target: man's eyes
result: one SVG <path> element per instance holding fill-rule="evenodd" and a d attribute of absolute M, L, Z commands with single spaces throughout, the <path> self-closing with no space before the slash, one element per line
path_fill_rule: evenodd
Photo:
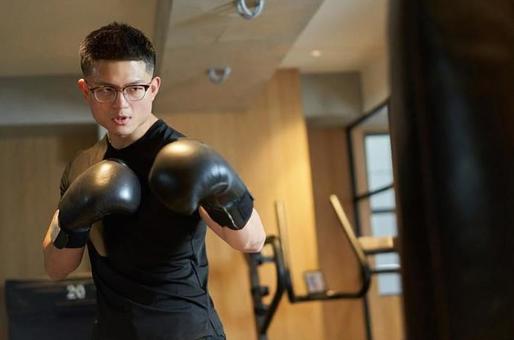
<path fill-rule="evenodd" d="M 96 91 L 106 93 L 115 92 L 115 89 L 110 87 L 100 87 L 96 89 Z"/>
<path fill-rule="evenodd" d="M 134 92 L 144 91 L 145 90 L 144 86 L 134 85 L 135 86 L 130 86 L 126 87 L 125 91 Z"/>
<path fill-rule="evenodd" d="M 124 91 L 132 92 L 136 92 L 143 91 L 145 90 L 144 86 L 138 85 L 134 85 L 132 86 L 128 86 L 124 88 Z M 116 92 L 116 89 L 112 87 L 100 87 L 96 89 L 97 91 L 105 93 L 109 93 Z"/>

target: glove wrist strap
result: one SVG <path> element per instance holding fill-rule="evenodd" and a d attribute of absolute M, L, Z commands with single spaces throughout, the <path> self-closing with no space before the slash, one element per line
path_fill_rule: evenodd
<path fill-rule="evenodd" d="M 222 226 L 235 230 L 240 230 L 246 225 L 253 211 L 253 196 L 247 191 L 246 191 L 240 198 L 229 205 L 225 206 L 204 206 L 209 215 L 214 221 Z"/>
<path fill-rule="evenodd" d="M 68 248 L 81 248 L 85 246 L 88 240 L 89 234 L 89 230 L 81 231 L 68 232 L 62 229 L 61 229 L 56 237 L 53 242 L 54 246 L 59 249 Z"/>

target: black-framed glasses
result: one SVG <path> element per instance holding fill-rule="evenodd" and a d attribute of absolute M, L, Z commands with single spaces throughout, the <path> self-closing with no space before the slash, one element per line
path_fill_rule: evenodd
<path fill-rule="evenodd" d="M 103 85 L 95 87 L 89 89 L 93 94 L 94 98 L 99 102 L 104 103 L 110 103 L 114 102 L 117 98 L 118 92 L 122 93 L 127 101 L 139 101 L 143 99 L 151 85 L 149 84 L 135 84 L 126 86 L 120 89 L 116 87 L 107 85 Z"/>

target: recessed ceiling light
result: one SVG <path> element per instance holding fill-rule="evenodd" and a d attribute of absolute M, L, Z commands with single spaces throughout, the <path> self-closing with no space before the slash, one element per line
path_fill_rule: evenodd
<path fill-rule="evenodd" d="M 316 58 L 321 56 L 322 54 L 320 50 L 314 49 L 316 50 L 313 50 L 310 52 L 311 56 Z"/>

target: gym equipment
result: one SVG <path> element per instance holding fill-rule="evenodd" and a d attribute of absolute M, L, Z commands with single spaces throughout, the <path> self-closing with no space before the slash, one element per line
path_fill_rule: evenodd
<path fill-rule="evenodd" d="M 402 241 L 399 248 L 402 267 L 402 288 L 407 339 L 424 340 L 444 339 L 459 340 L 493 340 L 514 339 L 514 257 L 512 253 L 514 241 L 514 35 L 514 9 L 512 0 L 480 1 L 399 0 L 391 2 L 390 32 L 392 89 L 390 118 L 393 167 L 395 173 L 399 234 Z"/>
<path fill-rule="evenodd" d="M 367 258 L 368 255 L 395 251 L 396 239 L 391 237 L 376 238 L 370 237 L 356 237 L 337 196 L 331 194 L 330 201 L 339 220 L 342 230 L 350 245 L 352 250 L 358 261 L 361 280 L 361 286 L 354 291 L 335 291 L 329 290 L 301 295 L 296 294 L 291 278 L 287 247 L 287 228 L 284 203 L 280 201 L 275 202 L 275 208 L 279 231 L 279 236 L 269 235 L 265 242 L 264 249 L 259 253 L 247 254 L 247 260 L 251 285 L 251 290 L 257 335 L 259 340 L 268 340 L 267 331 L 276 312 L 282 296 L 286 291 L 290 303 L 297 303 L 313 301 L 323 301 L 341 299 L 357 299 L 365 296 L 369 288 L 372 274 L 387 272 L 398 272 L 400 268 L 370 268 Z M 270 294 L 269 287 L 262 285 L 259 275 L 259 267 L 268 263 L 275 265 L 276 281 L 276 288 L 270 304 L 264 303 L 264 297 Z M 264 255 L 263 250 L 271 249 L 271 255 Z"/>
<path fill-rule="evenodd" d="M 5 280 L 5 293 L 9 332 L 9 340 L 31 340 L 35 339 L 44 340 L 69 339 L 80 340 L 90 340 L 94 321 L 96 317 L 96 290 L 92 279 L 88 276 L 58 281 L 51 281 L 46 279 L 22 280 Z"/>

